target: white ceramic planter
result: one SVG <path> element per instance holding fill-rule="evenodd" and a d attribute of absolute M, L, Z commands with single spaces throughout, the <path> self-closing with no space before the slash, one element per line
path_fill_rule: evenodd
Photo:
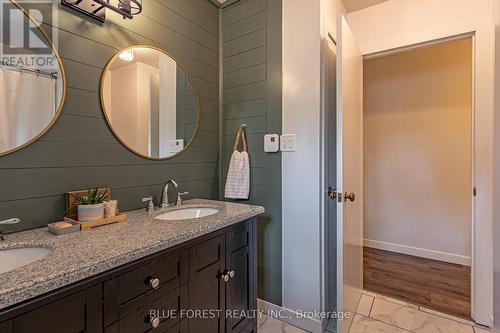
<path fill-rule="evenodd" d="M 86 222 L 99 220 L 104 218 L 104 203 L 100 203 L 102 204 L 88 205 L 78 205 L 77 209 L 78 211 L 78 220 L 81 222 Z"/>

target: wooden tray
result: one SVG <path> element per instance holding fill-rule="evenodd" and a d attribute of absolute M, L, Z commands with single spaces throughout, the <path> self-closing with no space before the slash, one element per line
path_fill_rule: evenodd
<path fill-rule="evenodd" d="M 77 211 L 75 195 L 77 197 L 86 195 L 88 192 L 88 190 L 78 190 L 80 191 L 76 191 L 68 192 L 66 194 L 66 212 L 65 217 L 67 217 L 74 220 L 77 220 Z M 106 200 L 111 200 L 111 189 L 109 188 L 103 188 L 98 190 L 98 194 L 103 194 L 106 190 L 108 194 L 108 199 Z"/>
<path fill-rule="evenodd" d="M 106 218 L 94 221 L 84 222 L 77 221 L 80 225 L 80 229 L 83 230 L 88 230 L 97 227 L 115 223 L 123 222 L 127 220 L 126 214 L 122 213 L 119 213 L 115 216 Z M 66 218 L 64 219 L 68 220 L 72 220 L 74 219 Z"/>

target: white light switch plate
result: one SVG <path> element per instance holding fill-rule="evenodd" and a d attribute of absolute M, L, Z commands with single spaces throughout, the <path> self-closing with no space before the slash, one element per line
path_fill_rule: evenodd
<path fill-rule="evenodd" d="M 173 140 L 169 140 L 169 143 L 170 153 L 176 153 L 182 151 L 184 147 L 184 139 L 177 139 Z"/>
<path fill-rule="evenodd" d="M 294 134 L 282 134 L 280 140 L 280 144 L 282 153 L 283 152 L 287 152 L 296 151 L 296 135 Z"/>

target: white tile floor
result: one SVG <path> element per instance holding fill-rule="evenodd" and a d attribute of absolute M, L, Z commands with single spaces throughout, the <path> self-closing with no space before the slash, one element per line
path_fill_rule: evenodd
<path fill-rule="evenodd" d="M 350 328 L 349 333 L 406 333 L 410 332 L 417 333 L 490 333 L 488 329 L 476 325 L 471 321 L 441 313 L 436 311 L 387 297 L 364 291 Z M 307 333 L 306 331 L 273 318 L 262 315 L 258 321 L 258 333 Z"/>

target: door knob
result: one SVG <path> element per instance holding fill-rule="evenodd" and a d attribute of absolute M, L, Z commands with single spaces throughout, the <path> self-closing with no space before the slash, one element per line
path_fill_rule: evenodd
<path fill-rule="evenodd" d="M 332 200 L 336 200 L 337 196 L 337 194 L 336 190 L 332 189 L 329 185 L 327 193 L 329 198 Z"/>
<path fill-rule="evenodd" d="M 344 199 L 345 201 L 350 200 L 352 202 L 354 202 L 356 198 L 355 194 L 351 192 L 352 193 L 349 193 L 345 192 L 344 195 Z"/>
<path fill-rule="evenodd" d="M 228 273 L 230 278 L 233 278 L 235 276 L 235 272 L 233 271 L 229 271 Z"/>

